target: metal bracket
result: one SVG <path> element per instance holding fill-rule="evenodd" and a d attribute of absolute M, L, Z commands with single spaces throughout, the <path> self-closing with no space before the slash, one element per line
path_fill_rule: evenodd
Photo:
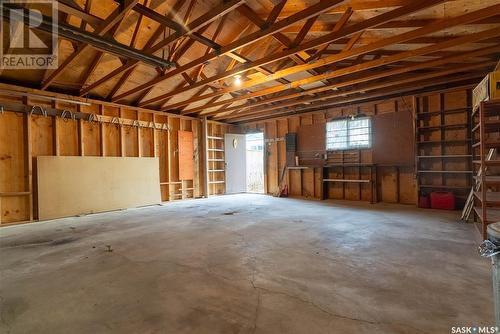
<path fill-rule="evenodd" d="M 498 246 L 489 240 L 484 240 L 478 248 L 478 250 L 479 254 L 483 257 L 491 257 L 500 254 L 500 246 Z"/>
<path fill-rule="evenodd" d="M 121 123 L 119 118 L 117 117 L 113 117 L 111 121 L 111 124 L 115 124 L 118 126 L 116 127 L 120 127 L 124 124 Z"/>
<path fill-rule="evenodd" d="M 66 122 L 69 119 L 76 120 L 76 115 L 71 112 L 72 111 L 67 110 L 63 110 L 61 114 L 61 118 Z M 66 116 L 69 115 L 69 118 Z"/>
<path fill-rule="evenodd" d="M 31 111 L 30 109 L 29 115 L 32 116 L 35 111 L 38 110 L 39 110 L 41 115 L 45 117 L 47 117 L 47 112 L 43 107 L 39 106 L 32 106 Z"/>
<path fill-rule="evenodd" d="M 89 114 L 87 121 L 91 124 L 97 123 L 98 122 L 96 118 L 96 114 Z"/>

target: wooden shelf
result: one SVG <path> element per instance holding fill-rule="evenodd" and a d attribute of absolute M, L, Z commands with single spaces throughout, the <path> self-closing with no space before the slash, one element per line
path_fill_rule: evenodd
<path fill-rule="evenodd" d="M 482 111 L 485 117 L 498 116 L 500 116 L 500 98 L 496 100 L 487 101 L 482 103 L 481 102 L 482 107 Z"/>
<path fill-rule="evenodd" d="M 431 156 L 417 156 L 417 158 L 422 159 L 438 159 L 442 158 L 444 159 L 463 158 L 470 158 L 473 156 L 471 155 L 433 155 Z"/>
<path fill-rule="evenodd" d="M 488 208 L 486 212 L 486 223 L 500 222 L 500 209 L 498 208 Z M 474 206 L 474 210 L 479 218 L 482 220 L 482 208 L 478 206 Z"/>
<path fill-rule="evenodd" d="M 292 170 L 299 170 L 308 169 L 311 167 L 303 166 L 290 166 L 286 167 L 287 169 Z"/>
<path fill-rule="evenodd" d="M 375 166 L 375 164 L 361 163 L 346 163 L 342 164 L 330 164 L 323 166 L 328 168 L 330 167 L 334 168 L 335 167 L 371 167 Z"/>
<path fill-rule="evenodd" d="M 484 124 L 484 128 L 485 132 L 489 133 L 492 132 L 496 132 L 500 131 L 500 120 L 487 120 Z"/>
<path fill-rule="evenodd" d="M 447 98 L 445 94 L 439 93 L 434 101 L 430 101 L 430 97 L 422 96 L 415 99 L 416 118 L 415 124 L 416 179 L 418 196 L 425 196 L 434 191 L 448 191 L 453 193 L 460 205 L 473 185 L 472 177 L 473 173 L 472 168 L 473 153 L 471 146 L 473 139 L 470 135 L 471 119 L 469 115 L 472 109 L 469 105 L 472 101 L 471 91 L 467 90 L 463 96 L 466 106 L 447 110 Z M 459 130 L 460 136 L 449 137 L 453 130 Z M 439 108 L 440 110 L 429 111 L 430 108 Z M 457 166 L 451 166 L 452 161 Z"/>
<path fill-rule="evenodd" d="M 467 124 L 448 124 L 450 125 L 446 125 L 428 126 L 424 126 L 419 128 L 420 131 L 430 131 L 446 129 L 465 128 L 469 125 Z"/>
<path fill-rule="evenodd" d="M 491 141 L 491 140 L 489 141 L 485 141 L 483 147 L 486 148 L 500 148 L 500 140 Z"/>
<path fill-rule="evenodd" d="M 500 176 L 492 175 L 488 175 L 491 171 L 490 166 L 500 166 L 500 160 L 487 160 L 490 159 L 499 159 L 490 155 L 491 149 L 500 148 L 500 140 L 496 138 L 488 138 L 490 133 L 500 131 L 500 119 L 491 117 L 500 116 L 500 101 L 481 102 L 478 108 L 476 108 L 472 114 L 472 119 L 474 123 L 473 132 L 476 142 L 473 143 L 473 164 L 474 168 L 477 173 L 473 178 L 476 184 L 473 195 L 474 211 L 479 219 L 479 230 L 483 238 L 487 238 L 487 225 L 490 223 L 500 221 L 500 192 L 491 192 L 491 186 L 500 186 Z"/>
<path fill-rule="evenodd" d="M 473 108 L 469 107 L 464 107 L 466 108 L 460 108 L 447 110 L 443 110 L 428 112 L 421 112 L 416 114 L 417 116 L 417 118 L 421 118 L 438 115 L 445 114 L 449 114 L 464 113 L 468 112 Z"/>
<path fill-rule="evenodd" d="M 467 143 L 471 141 L 471 139 L 457 139 L 455 140 L 446 140 L 440 141 L 442 140 L 424 141 L 419 141 L 416 143 L 421 144 L 445 144 L 450 143 L 448 144 L 456 143 L 460 144 L 461 143 Z"/>
<path fill-rule="evenodd" d="M 500 176 L 486 176 L 485 179 L 486 184 L 493 185 L 500 185 Z M 476 180 L 476 177 L 475 178 Z"/>
<path fill-rule="evenodd" d="M 486 192 L 486 202 L 485 200 L 486 205 L 500 206 L 500 192 Z M 478 191 L 474 192 L 474 194 L 477 199 L 481 201 L 483 201 L 482 192 Z"/>
<path fill-rule="evenodd" d="M 32 193 L 28 191 L 23 191 L 21 192 L 0 192 L 0 197 L 15 197 L 24 196 L 28 196 Z"/>
<path fill-rule="evenodd" d="M 441 189 L 447 189 L 466 190 L 470 190 L 471 188 L 471 186 L 461 186 L 443 185 L 439 185 L 425 184 L 421 184 L 420 187 L 421 188 Z"/>
<path fill-rule="evenodd" d="M 417 173 L 442 173 L 459 174 L 471 174 L 474 172 L 470 171 L 462 171 L 444 170 L 418 170 Z"/>
<path fill-rule="evenodd" d="M 323 179 L 323 182 L 331 182 L 348 183 L 371 183 L 372 181 L 373 180 L 368 180 L 350 179 Z"/>
<path fill-rule="evenodd" d="M 490 166 L 500 166 L 500 160 L 486 160 L 484 161 L 485 165 Z M 481 164 L 481 161 L 479 160 L 474 160 L 473 163 L 476 164 Z"/>

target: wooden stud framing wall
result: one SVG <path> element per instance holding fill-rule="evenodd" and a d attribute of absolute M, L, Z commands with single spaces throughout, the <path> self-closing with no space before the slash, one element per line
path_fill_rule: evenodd
<path fill-rule="evenodd" d="M 36 157 L 41 155 L 66 156 L 106 156 L 143 157 L 158 157 L 160 161 L 160 185 L 162 201 L 206 196 L 203 184 L 205 176 L 204 159 L 203 127 L 200 119 L 180 116 L 96 101 L 82 99 L 78 101 L 87 102 L 91 105 L 76 104 L 34 97 L 40 91 L 15 88 L 11 90 L 17 96 L 6 93 L 6 89 L 14 86 L 2 85 L 0 95 L 0 105 L 13 105 L 28 108 L 38 106 L 66 112 L 67 120 L 60 117 L 16 112 L 6 109 L 0 115 L 0 224 L 27 222 L 37 220 L 36 167 Z M 193 132 L 194 180 L 179 180 L 178 130 Z M 101 122 L 92 122 L 82 119 L 72 120 L 69 112 L 74 113 L 78 112 L 97 115 Z M 208 123 L 209 134 L 215 133 L 223 135 L 231 127 L 221 123 Z M 224 192 L 224 184 L 211 186 L 211 194 L 219 194 Z M 27 92 L 29 96 L 19 96 Z M 50 96 L 57 97 L 57 93 Z M 140 123 L 141 127 L 135 126 Z"/>
<path fill-rule="evenodd" d="M 368 180 L 375 177 L 374 197 L 376 201 L 391 203 L 417 204 L 417 186 L 415 168 L 415 164 L 398 165 L 378 164 L 372 169 L 373 157 L 373 150 L 356 150 L 354 151 L 338 151 L 334 154 L 329 153 L 327 162 L 335 164 L 335 168 L 328 168 L 327 172 L 319 168 L 303 168 L 286 170 L 281 186 L 288 185 L 290 196 L 320 199 L 323 197 L 323 178 L 336 179 Z M 263 131 L 266 139 L 265 160 L 265 174 L 266 192 L 273 194 L 279 191 L 279 180 L 286 161 L 286 155 L 285 142 L 281 139 L 289 132 L 296 132 L 301 125 L 324 123 L 328 120 L 361 112 L 367 115 L 378 115 L 383 113 L 400 112 L 410 112 L 415 115 L 414 105 L 416 99 L 438 100 L 446 110 L 461 107 L 466 107 L 469 94 L 469 89 L 461 88 L 454 90 L 424 94 L 417 96 L 406 96 L 394 99 L 355 105 L 283 118 L 249 123 L 243 125 L 244 131 Z M 372 200 L 372 189 L 369 183 L 353 182 L 330 183 L 324 197 L 335 199 L 359 200 L 368 201 Z M 468 135 L 466 131 L 453 134 L 465 139 Z M 453 164 L 445 163 L 443 168 L 450 169 L 457 167 Z M 460 151 L 457 147 L 456 152 L 468 153 L 466 145 Z M 374 136 L 390 136 L 390 133 L 378 134 L 374 132 Z M 469 184 L 466 179 L 456 181 L 464 185 Z M 467 163 L 459 166 L 464 169 L 471 168 Z M 467 117 L 461 121 L 457 119 L 458 123 L 467 123 Z M 447 115 L 446 122 L 454 122 Z M 455 152 L 451 148 L 447 148 L 449 153 Z M 454 181 L 448 178 L 449 183 Z"/>
<path fill-rule="evenodd" d="M 90 105 L 36 98 L 37 91 L 1 84 L 0 105 L 17 105 L 29 109 L 33 105 L 60 110 L 75 112 L 98 115 L 102 122 L 90 122 L 85 119 L 74 120 L 5 110 L 0 116 L 0 223 L 5 224 L 37 220 L 36 167 L 36 157 L 40 155 L 158 157 L 160 161 L 160 188 L 163 201 L 221 194 L 225 193 L 224 172 L 207 172 L 211 170 L 223 171 L 225 167 L 223 140 L 207 138 L 223 138 L 225 133 L 240 133 L 244 131 L 264 131 L 265 141 L 265 191 L 272 195 L 280 190 L 280 177 L 286 165 L 285 135 L 290 132 L 296 132 L 301 125 L 323 124 L 328 120 L 361 112 L 368 115 L 396 112 L 413 112 L 420 106 L 442 110 L 451 110 L 468 107 L 471 93 L 465 88 L 354 105 L 301 115 L 249 123 L 239 127 L 221 123 L 91 100 L 78 99 Z M 371 201 L 375 199 L 383 202 L 417 204 L 417 183 L 414 165 L 377 165 L 375 169 L 366 167 L 373 164 L 373 150 L 335 152 L 327 157 L 335 166 L 326 170 L 322 168 L 286 169 L 281 185 L 287 185 L 291 196 L 320 199 L 325 198 Z M 179 180 L 178 130 L 193 132 L 194 180 Z M 469 116 L 465 113 L 439 115 L 439 122 L 445 116 L 445 124 L 467 123 Z M 350 182 L 329 184 L 326 192 L 323 179 L 374 179 L 373 189 L 368 183 Z M 465 170 L 470 167 L 470 163 L 439 161 L 439 170 L 457 168 Z M 468 186 L 470 181 L 454 175 L 448 175 L 445 184 L 461 186 Z M 461 147 L 444 147 L 446 154 L 467 154 L 467 142 Z M 458 139 L 467 139 L 470 126 L 464 130 L 448 134 Z M 14 96 L 5 94 L 6 87 L 17 93 L 30 93 L 26 96 Z M 453 139 L 446 134 L 442 139 Z M 55 97 L 59 95 L 48 93 Z"/>

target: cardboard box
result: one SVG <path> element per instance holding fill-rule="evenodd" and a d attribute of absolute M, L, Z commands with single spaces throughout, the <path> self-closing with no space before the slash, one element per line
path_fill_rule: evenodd
<path fill-rule="evenodd" d="M 481 102 L 491 100 L 500 99 L 500 71 L 496 71 L 488 74 L 479 84 L 473 91 L 473 110 L 476 110 Z"/>

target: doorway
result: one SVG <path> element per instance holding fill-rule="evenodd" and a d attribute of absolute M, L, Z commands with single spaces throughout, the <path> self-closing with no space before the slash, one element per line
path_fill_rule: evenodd
<path fill-rule="evenodd" d="M 254 133 L 246 134 L 246 192 L 251 193 L 264 193 L 264 136 L 262 132 Z"/>

